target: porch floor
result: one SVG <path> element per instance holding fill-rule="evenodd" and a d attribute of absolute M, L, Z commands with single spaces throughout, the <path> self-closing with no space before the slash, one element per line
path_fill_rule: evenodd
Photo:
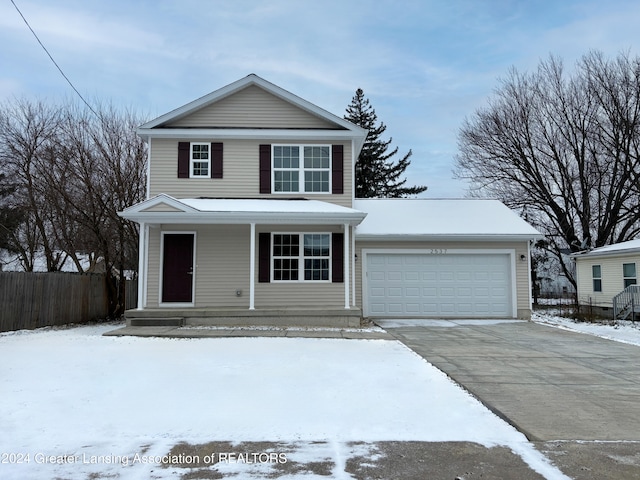
<path fill-rule="evenodd" d="M 135 309 L 126 311 L 125 316 L 128 327 L 170 327 L 193 326 L 228 327 L 311 327 L 334 328 L 360 328 L 362 320 L 362 312 L 360 308 L 343 309 L 318 306 L 280 309 L 262 309 L 251 310 L 243 308 L 154 308 L 139 310 Z"/>
<path fill-rule="evenodd" d="M 380 340 L 394 340 L 392 336 L 384 330 L 375 327 L 361 328 L 283 327 L 216 327 L 196 326 L 192 327 L 148 326 L 141 327 L 131 326 L 121 328 L 104 333 L 105 336 L 128 336 L 151 337 L 184 338 L 215 338 L 248 337 L 273 337 L 306 338 L 355 339 Z"/>

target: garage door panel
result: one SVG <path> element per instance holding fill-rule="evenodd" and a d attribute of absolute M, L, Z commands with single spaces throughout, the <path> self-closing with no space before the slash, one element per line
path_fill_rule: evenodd
<path fill-rule="evenodd" d="M 508 254 L 455 254 L 366 254 L 367 271 L 366 282 L 367 299 L 366 312 L 373 316 L 398 315 L 418 316 L 467 317 L 512 316 L 511 258 Z"/>
<path fill-rule="evenodd" d="M 417 271 L 406 271 L 404 277 L 406 282 L 419 282 L 420 280 L 420 273 Z"/>
<path fill-rule="evenodd" d="M 372 281 L 384 281 L 385 279 L 385 272 L 383 271 L 373 271 L 370 273 L 370 277 Z"/>

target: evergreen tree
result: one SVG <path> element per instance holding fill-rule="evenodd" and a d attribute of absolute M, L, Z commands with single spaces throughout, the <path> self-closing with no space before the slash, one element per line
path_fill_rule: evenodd
<path fill-rule="evenodd" d="M 381 197 L 396 198 L 416 195 L 426 190 L 426 186 L 405 187 L 406 178 L 401 178 L 410 163 L 409 159 L 412 154 L 411 150 L 402 158 L 396 162 L 392 159 L 398 152 L 398 148 L 386 153 L 393 139 L 384 142 L 379 138 L 386 131 L 386 125 L 381 122 L 377 125 L 377 116 L 368 99 L 364 97 L 364 91 L 359 88 L 346 110 L 345 119 L 369 131 L 355 166 L 356 198 L 368 198 Z"/>

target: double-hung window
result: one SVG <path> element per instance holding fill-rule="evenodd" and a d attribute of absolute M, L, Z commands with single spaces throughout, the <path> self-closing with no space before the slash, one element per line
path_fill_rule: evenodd
<path fill-rule="evenodd" d="M 625 288 L 631 285 L 636 285 L 637 281 L 636 276 L 636 263 L 624 263 L 623 266 L 623 274 L 624 288 Z"/>
<path fill-rule="evenodd" d="M 305 233 L 301 234 L 279 233 L 274 233 L 272 245 L 272 280 L 277 282 L 282 281 L 330 281 L 330 255 L 331 235 L 327 233 Z"/>
<path fill-rule="evenodd" d="M 191 178 L 210 178 L 210 143 L 191 143 L 190 158 L 190 166 Z"/>
<path fill-rule="evenodd" d="M 592 265 L 592 269 L 593 291 L 595 292 L 602 292 L 602 284 L 601 265 Z"/>
<path fill-rule="evenodd" d="M 273 162 L 273 192 L 280 193 L 330 193 L 331 146 L 327 145 L 274 145 L 272 154 Z"/>

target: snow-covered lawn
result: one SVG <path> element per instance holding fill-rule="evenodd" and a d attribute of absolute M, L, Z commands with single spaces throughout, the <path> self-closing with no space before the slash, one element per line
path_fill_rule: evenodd
<path fill-rule="evenodd" d="M 578 322 L 571 319 L 555 315 L 551 313 L 541 311 L 533 313 L 532 320 L 538 323 L 553 326 L 564 329 L 593 335 L 608 339 L 640 346 L 640 322 L 623 321 L 615 322 L 615 324 L 600 323 Z"/>
<path fill-rule="evenodd" d="M 102 337 L 102 333 L 119 325 L 112 324 L 0 334 L 0 479 L 175 478 L 175 470 L 159 467 L 158 461 L 180 442 L 199 444 L 210 442 L 280 442 L 288 447 L 279 452 L 249 452 L 268 472 L 269 464 L 283 459 L 311 462 L 334 458 L 333 478 L 352 478 L 342 470 L 346 458 L 358 454 L 348 442 L 403 441 L 471 441 L 487 446 L 506 445 L 547 478 L 565 478 L 538 453 L 522 434 L 497 417 L 433 366 L 398 342 L 383 340 L 352 340 L 288 338 L 221 338 L 181 339 Z M 227 469 L 239 469 L 243 478 L 264 478 L 243 468 L 238 462 L 227 462 Z M 299 473 L 285 478 L 328 478 Z"/>

